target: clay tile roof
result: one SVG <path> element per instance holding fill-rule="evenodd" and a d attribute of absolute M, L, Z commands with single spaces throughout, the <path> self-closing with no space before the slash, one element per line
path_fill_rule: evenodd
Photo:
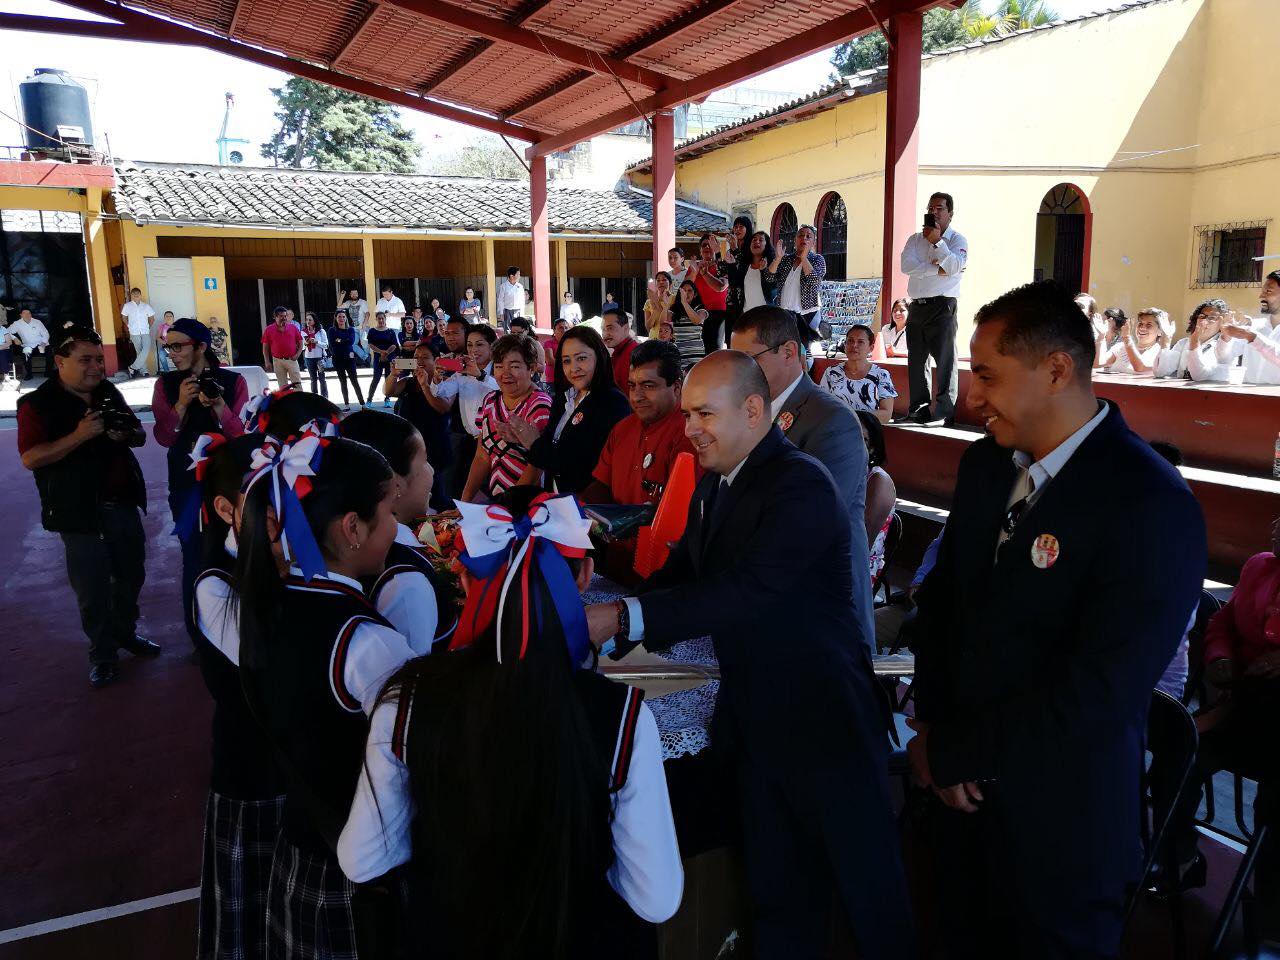
<path fill-rule="evenodd" d="M 530 231 L 529 183 L 519 180 L 297 170 L 286 168 L 219 167 L 213 165 L 123 162 L 116 165 L 115 208 L 119 215 L 138 222 L 193 223 L 241 226 L 474 231 Z M 651 198 L 647 193 L 621 184 L 613 191 L 551 186 L 548 192 L 550 231 L 648 235 L 652 231 Z M 726 228 L 728 221 L 723 213 L 677 202 L 677 230 L 682 236 Z"/>

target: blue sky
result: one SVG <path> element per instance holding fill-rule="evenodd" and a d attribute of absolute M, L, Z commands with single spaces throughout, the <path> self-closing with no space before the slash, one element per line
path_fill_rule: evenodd
<path fill-rule="evenodd" d="M 184 47 L 27 33 L 10 33 L 4 37 L 7 88 L 0 95 L 0 140 L 1 145 L 21 144 L 15 87 L 35 67 L 62 67 L 82 82 L 90 93 L 98 145 L 120 158 L 161 161 L 216 162 L 216 139 L 222 121 L 225 91 L 233 92 L 237 100 L 230 133 L 251 140 L 244 150 L 247 163 L 261 163 L 257 147 L 272 133 L 274 102 L 268 90 L 287 79 L 281 73 L 217 53 Z M 829 52 L 823 52 L 756 78 L 745 85 L 758 89 L 805 93 L 822 85 L 830 74 Z M 472 138 L 485 136 L 463 126 L 404 110 L 404 123 L 414 129 L 427 152 L 449 151 Z M 47 0 L 6 0 L 0 6 L 6 12 L 86 19 L 90 16 Z M 1114 5 L 1120 0 L 1057 0 L 1051 4 L 1062 16 L 1072 16 Z"/>

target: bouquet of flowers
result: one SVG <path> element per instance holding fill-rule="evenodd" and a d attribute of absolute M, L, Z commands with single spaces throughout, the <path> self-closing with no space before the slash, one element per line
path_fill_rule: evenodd
<path fill-rule="evenodd" d="M 431 562 L 442 597 L 453 602 L 456 612 L 460 613 L 465 599 L 465 592 L 461 579 L 462 568 L 458 558 L 461 548 L 456 544 L 460 515 L 457 511 L 448 511 L 426 518 L 418 528 L 417 537 L 423 548 L 423 555 Z"/>

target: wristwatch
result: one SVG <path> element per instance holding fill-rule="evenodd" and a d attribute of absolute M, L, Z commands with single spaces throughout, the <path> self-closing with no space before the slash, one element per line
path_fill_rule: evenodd
<path fill-rule="evenodd" d="M 630 635 L 630 619 L 629 608 L 624 600 L 618 600 L 614 602 L 618 617 L 618 629 L 615 635 L 615 639 L 619 642 L 628 640 Z"/>

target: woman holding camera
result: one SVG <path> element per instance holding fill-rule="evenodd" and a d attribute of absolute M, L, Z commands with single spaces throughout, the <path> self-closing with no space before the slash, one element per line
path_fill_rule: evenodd
<path fill-rule="evenodd" d="M 234 371 L 222 369 L 211 345 L 211 330 L 196 319 L 183 317 L 174 321 L 167 334 L 164 348 L 174 369 L 156 379 L 152 402 L 154 418 L 153 434 L 157 442 L 168 450 L 169 505 L 182 546 L 183 564 L 182 576 L 183 608 L 189 631 L 195 631 L 192 619 L 193 580 L 202 567 L 202 539 L 199 535 L 199 492 L 190 456 L 202 434 L 218 434 L 230 438 L 244 433 L 241 412 L 249 397 L 246 380 Z"/>

